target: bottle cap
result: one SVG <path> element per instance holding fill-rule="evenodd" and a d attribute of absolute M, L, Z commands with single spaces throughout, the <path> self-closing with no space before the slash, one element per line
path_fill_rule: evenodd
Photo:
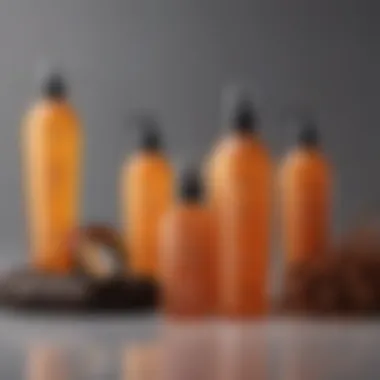
<path fill-rule="evenodd" d="M 140 143 L 140 147 L 142 150 L 151 151 L 156 151 L 160 150 L 162 145 L 161 142 L 161 136 L 157 127 L 154 127 L 150 126 L 148 127 L 144 127 L 143 131 L 142 132 Z"/>
<path fill-rule="evenodd" d="M 320 142 L 320 137 L 316 124 L 313 122 L 308 122 L 304 124 L 299 132 L 298 137 L 298 141 L 301 146 L 310 147 L 315 147 L 319 146 Z"/>
<path fill-rule="evenodd" d="M 183 172 L 181 176 L 180 185 L 179 191 L 181 200 L 187 202 L 199 202 L 203 195 L 203 190 L 201 178 L 199 172 L 199 170 L 194 167 L 187 167 Z"/>
<path fill-rule="evenodd" d="M 257 120 L 257 114 L 253 102 L 251 98 L 247 92 L 241 89 L 237 88 L 230 88 L 225 91 L 224 96 L 225 105 L 227 117 L 227 121 L 231 128 L 236 131 L 241 132 L 254 132 L 256 128 Z"/>
<path fill-rule="evenodd" d="M 135 115 L 132 115 L 132 123 L 137 127 L 139 136 L 138 145 L 141 150 L 148 151 L 158 151 L 162 149 L 162 136 L 157 119 L 148 113 L 144 112 L 145 113 L 139 113 Z"/>
<path fill-rule="evenodd" d="M 42 85 L 42 92 L 45 97 L 55 99 L 61 99 L 66 98 L 68 91 L 68 87 L 65 79 L 62 73 L 58 72 L 52 72 L 47 75 L 43 80 Z"/>

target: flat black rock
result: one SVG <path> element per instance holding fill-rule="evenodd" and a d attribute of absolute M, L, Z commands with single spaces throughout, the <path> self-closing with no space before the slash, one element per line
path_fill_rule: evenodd
<path fill-rule="evenodd" d="M 58 276 L 39 273 L 29 269 L 12 271 L 0 277 L 0 307 L 27 311 L 72 312 L 88 312 L 93 313 L 116 312 L 138 312 L 154 310 L 157 304 L 158 296 L 157 284 L 152 280 L 138 277 L 99 279 L 83 275 Z"/>

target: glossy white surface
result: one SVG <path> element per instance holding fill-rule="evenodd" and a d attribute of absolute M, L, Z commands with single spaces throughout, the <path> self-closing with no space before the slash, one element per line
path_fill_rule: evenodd
<path fill-rule="evenodd" d="M 0 379 L 54 380 L 103 379 L 132 380 L 136 379 L 147 380 L 153 379 L 168 380 L 237 380 L 254 379 L 309 380 L 342 379 L 374 380 L 380 378 L 380 325 L 376 322 L 324 322 L 277 320 L 240 325 L 227 323 L 181 324 L 164 323 L 155 317 L 80 318 L 30 317 L 3 313 L 0 317 Z"/>

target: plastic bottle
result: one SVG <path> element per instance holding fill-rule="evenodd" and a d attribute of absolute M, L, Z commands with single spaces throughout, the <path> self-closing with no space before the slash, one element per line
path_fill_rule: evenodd
<path fill-rule="evenodd" d="M 330 165 L 322 151 L 318 132 L 314 124 L 306 123 L 299 133 L 297 146 L 285 158 L 280 169 L 280 190 L 283 245 L 287 262 L 297 262 L 318 257 L 324 254 L 328 246 L 330 227 L 330 210 L 331 182 Z"/>
<path fill-rule="evenodd" d="M 218 276 L 219 288 L 219 307 L 221 314 L 227 317 L 242 318 L 260 316 L 266 313 L 268 306 L 267 283 L 270 248 L 269 244 L 270 236 L 271 186 L 272 169 L 269 155 L 259 136 L 257 129 L 257 117 L 252 103 L 246 94 L 238 92 L 233 99 L 233 105 L 229 113 L 228 122 L 231 132 L 220 140 L 211 156 L 207 170 L 207 178 L 208 198 L 218 225 L 219 259 L 215 265 L 221 269 Z"/>
<path fill-rule="evenodd" d="M 58 73 L 52 73 L 44 79 L 42 86 L 42 96 L 31 108 L 27 114 L 22 130 L 25 176 L 26 201 L 28 213 L 28 222 L 30 241 L 30 248 L 33 266 L 38 270 L 49 272 L 67 273 L 72 267 L 72 257 L 63 243 L 69 232 L 77 226 L 79 191 L 79 175 L 81 151 L 81 129 L 77 115 L 68 99 L 68 88 L 62 75 Z"/>
<path fill-rule="evenodd" d="M 203 193 L 199 175 L 196 169 L 188 169 L 184 174 L 180 185 L 179 200 L 166 215 L 161 226 L 161 249 L 160 253 L 161 269 L 162 305 L 164 313 L 169 316 L 182 318 L 206 317 L 215 312 L 215 229 L 211 212 L 202 204 L 202 197 Z"/>
<path fill-rule="evenodd" d="M 161 218 L 173 202 L 173 174 L 171 165 L 164 152 L 159 129 L 156 122 L 152 118 L 143 117 L 140 122 L 141 141 L 137 152 L 126 159 L 121 176 L 121 196 L 123 227 L 123 233 L 126 243 L 128 258 L 127 256 L 128 265 L 134 274 L 157 279 L 158 271 L 158 229 Z"/>

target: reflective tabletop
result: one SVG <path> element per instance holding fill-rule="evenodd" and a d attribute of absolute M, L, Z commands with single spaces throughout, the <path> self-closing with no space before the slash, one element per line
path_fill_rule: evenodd
<path fill-rule="evenodd" d="M 345 379 L 374 380 L 380 378 L 380 325 L 375 321 L 317 321 L 278 319 L 241 324 L 212 321 L 201 323 L 173 323 L 154 316 L 79 318 L 35 316 L 27 316 L 5 313 L 0 315 L 1 352 L 0 357 L 0 380 L 75 380 L 79 379 L 156 380 L 236 380 L 255 379 L 259 380 L 276 379 L 296 380 Z"/>

